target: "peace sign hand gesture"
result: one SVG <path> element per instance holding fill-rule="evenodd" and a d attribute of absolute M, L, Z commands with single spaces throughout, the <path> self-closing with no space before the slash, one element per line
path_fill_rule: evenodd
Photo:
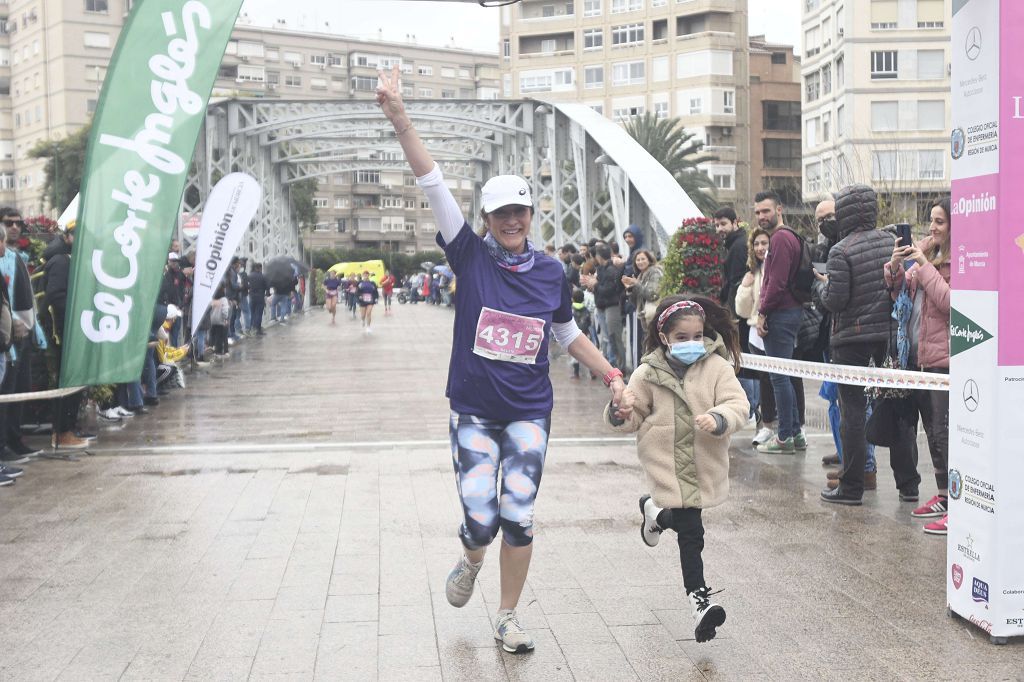
<path fill-rule="evenodd" d="M 386 74 L 383 70 L 378 70 L 379 83 L 376 88 L 376 100 L 386 117 L 393 123 L 400 122 L 405 115 L 405 109 L 401 94 L 400 73 L 399 67 L 396 63 L 392 69 L 390 75 Z"/>

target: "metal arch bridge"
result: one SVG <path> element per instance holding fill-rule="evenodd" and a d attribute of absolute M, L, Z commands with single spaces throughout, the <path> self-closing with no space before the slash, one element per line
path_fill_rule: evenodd
<path fill-rule="evenodd" d="M 413 100 L 406 103 L 407 111 L 425 144 L 447 177 L 471 181 L 474 190 L 471 216 L 479 213 L 479 188 L 495 174 L 521 174 L 531 182 L 536 205 L 534 235 L 538 244 L 580 243 L 594 237 L 621 241 L 623 228 L 633 223 L 644 228 L 650 244 L 655 236 L 664 250 L 665 241 L 683 219 L 701 214 L 669 173 L 618 126 L 585 106 L 534 100 Z M 342 101 L 235 99 L 210 103 L 183 198 L 184 219 L 202 213 L 202 202 L 222 175 L 244 171 L 262 182 L 264 197 L 241 253 L 260 261 L 279 255 L 300 255 L 300 230 L 291 211 L 290 186 L 297 181 L 361 170 L 408 169 L 392 127 L 373 101 Z M 190 241 L 179 228 L 187 250 Z"/>

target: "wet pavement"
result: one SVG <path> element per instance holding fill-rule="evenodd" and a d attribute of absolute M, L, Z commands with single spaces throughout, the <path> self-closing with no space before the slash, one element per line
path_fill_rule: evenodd
<path fill-rule="evenodd" d="M 455 534 L 459 512 L 447 442 L 447 409 L 443 395 L 451 328 L 451 311 L 407 304 L 365 334 L 343 316 L 333 328 L 320 310 L 234 347 L 232 359 L 189 373 L 187 389 L 173 392 L 153 413 L 100 429 L 95 455 L 76 462 L 32 461 L 17 485 L 0 490 L 0 680 L 223 680 L 242 679 L 577 680 L 1024 679 L 1024 641 L 995 647 L 981 631 L 945 614 L 944 539 L 926 536 L 897 497 L 882 449 L 878 492 L 868 492 L 862 508 L 831 508 L 817 499 L 825 477 L 820 457 L 833 451 L 828 435 L 812 431 L 807 455 L 777 457 L 753 454 L 745 431 L 733 441 L 730 500 L 705 514 L 707 578 L 729 615 L 716 640 L 695 644 L 673 537 L 650 550 L 639 539 L 636 501 L 643 487 L 633 445 L 601 428 L 598 415 L 607 394 L 597 381 L 571 382 L 564 356 L 553 368 L 556 403 L 548 461 L 538 505 L 534 562 L 519 612 L 538 643 L 534 654 L 514 657 L 496 648 L 490 629 L 498 594 L 497 561 L 487 562 L 468 607 L 454 610 L 444 599 L 444 579 L 460 550 Z M 809 423 L 821 425 L 823 404 L 809 388 Z M 922 455 L 923 497 L 932 494 L 930 462 Z"/>

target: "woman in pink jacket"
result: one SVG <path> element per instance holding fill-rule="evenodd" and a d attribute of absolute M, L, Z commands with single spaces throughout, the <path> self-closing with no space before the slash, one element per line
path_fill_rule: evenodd
<path fill-rule="evenodd" d="M 913 305 L 906 328 L 909 350 L 907 368 L 927 372 L 948 373 L 950 353 L 950 201 L 947 196 L 932 205 L 929 235 L 911 247 L 895 246 L 891 261 L 884 266 L 884 276 L 895 300 L 906 286 Z M 913 395 L 925 431 L 939 493 L 911 513 L 916 518 L 942 517 L 924 527 L 926 533 L 940 535 L 947 534 L 948 447 L 949 397 L 945 391 L 914 390 Z"/>

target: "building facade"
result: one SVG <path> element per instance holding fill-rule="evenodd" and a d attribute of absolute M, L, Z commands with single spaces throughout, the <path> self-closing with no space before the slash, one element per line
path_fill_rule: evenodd
<path fill-rule="evenodd" d="M 555 101 L 582 102 L 617 122 L 650 111 L 661 117 L 679 117 L 687 130 L 693 131 L 717 160 L 702 166 L 716 184 L 720 202 L 742 206 L 750 202 L 750 167 L 746 152 L 749 144 L 749 97 L 747 19 L 747 0 L 551 0 L 525 0 L 501 9 L 501 48 L 502 94 L 506 98 L 533 97 Z"/>
<path fill-rule="evenodd" d="M 88 123 L 95 108 L 112 52 L 131 6 L 131 0 L 0 0 L 0 203 L 18 205 L 26 214 L 63 209 L 46 206 L 42 194 L 45 178 L 43 161 L 29 158 L 28 153 L 39 141 L 64 137 Z M 360 40 L 329 34 L 292 30 L 282 22 L 269 28 L 248 24 L 244 15 L 236 25 L 216 81 L 213 97 L 259 97 L 289 99 L 373 99 L 378 69 L 398 64 L 403 74 L 403 89 L 406 99 L 493 99 L 499 96 L 500 76 L 497 55 L 416 44 Z M 433 219 L 409 172 L 362 171 L 319 178 L 314 200 L 318 215 L 317 226 L 305 226 L 304 238 L 311 248 L 368 248 L 409 252 L 435 248 Z M 468 183 L 452 183 L 455 196 L 468 207 L 473 188 Z"/>
<path fill-rule="evenodd" d="M 949 138 L 951 1 L 945 0 L 803 0 L 804 55 L 802 60 L 803 96 L 803 190 L 806 201 L 817 201 L 851 182 L 870 184 L 883 194 L 882 221 L 921 220 L 931 199 L 950 190 Z"/>
<path fill-rule="evenodd" d="M 801 83 L 800 58 L 794 55 L 794 47 L 768 43 L 764 36 L 751 36 L 750 41 L 750 157 L 752 193 L 773 190 L 781 197 L 788 223 L 792 225 L 806 222 L 808 211 L 802 197 Z"/>

